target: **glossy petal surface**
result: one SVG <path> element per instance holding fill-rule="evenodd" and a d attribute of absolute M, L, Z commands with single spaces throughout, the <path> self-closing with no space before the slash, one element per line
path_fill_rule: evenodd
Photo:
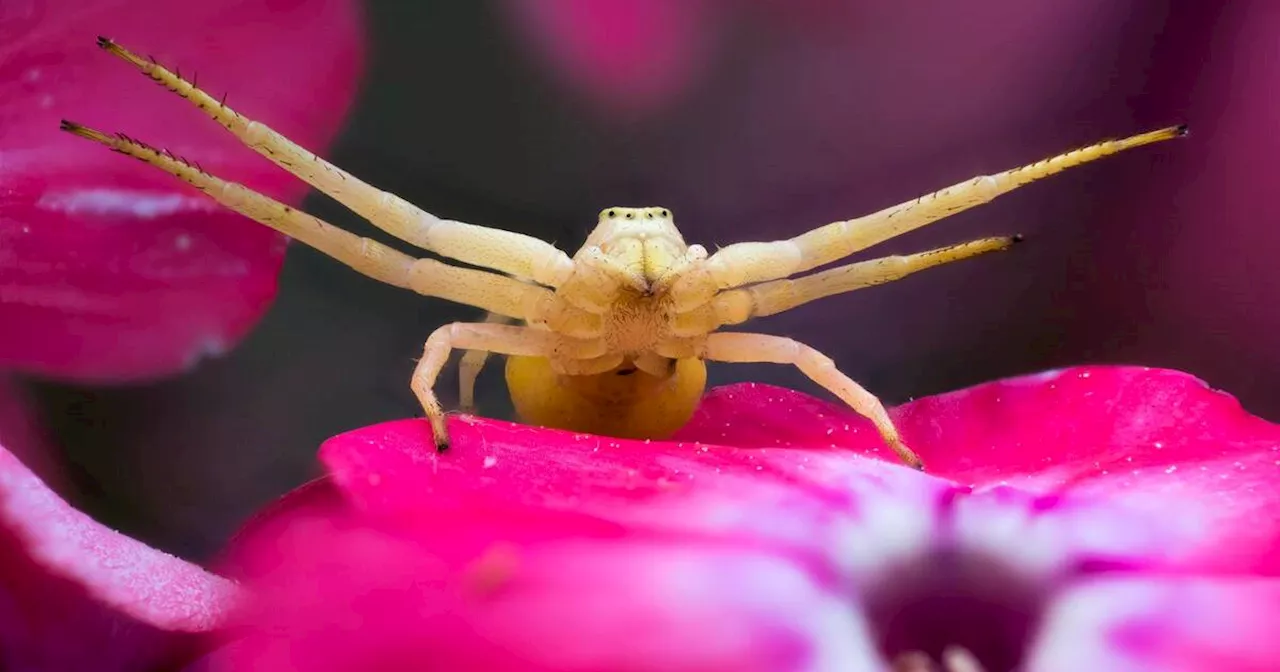
<path fill-rule="evenodd" d="M 883 670 L 886 654 L 963 644 L 997 670 L 1023 661 L 1029 670 L 1064 670 L 1084 660 L 1094 669 L 1215 669 L 1208 663 L 1270 664 L 1280 649 L 1239 633 L 1259 632 L 1275 613 L 1275 580 L 1234 573 L 1248 563 L 1219 563 L 1233 574 L 1205 573 L 1211 539 L 1201 527 L 1181 524 L 1185 501 L 1174 497 L 1157 516 L 1139 499 L 1115 501 L 1103 490 L 1075 493 L 1067 482 L 1023 479 L 1025 489 L 989 482 L 958 483 L 859 455 L 870 432 L 841 408 L 777 388 L 748 385 L 717 389 L 679 442 L 624 441 L 469 418 L 455 420 L 451 453 L 436 455 L 425 422 L 401 420 L 336 436 L 320 452 L 331 478 L 283 506 L 280 518 L 260 524 L 238 553 L 237 571 L 262 593 L 244 614 L 245 637 L 229 643 L 210 663 L 219 670 L 292 661 L 309 670 L 347 669 L 358 662 L 382 669 L 427 664 L 535 669 Z M 1081 369 L 1001 382 L 910 404 L 897 412 L 906 432 L 929 461 L 961 463 L 966 445 L 993 460 L 1037 437 L 1044 450 L 1085 437 L 1129 445 L 1156 416 L 1180 418 L 1155 428 L 1199 438 L 1176 453 L 1182 461 L 1221 456 L 1222 446 L 1241 442 L 1267 451 L 1275 427 L 1239 413 L 1229 399 L 1178 373 L 1135 369 Z M 1059 408 L 1075 413 L 1075 438 L 1041 421 Z M 1207 498 L 1199 510 L 1233 522 L 1232 498 Z M 999 478 L 1035 475 L 1015 450 Z M 991 414 L 1032 399 L 1036 413 Z M 1169 608 L 1185 598 L 1198 606 L 1193 613 Z M 318 492 L 324 493 L 323 506 L 302 506 Z"/>
<path fill-rule="evenodd" d="M 360 23 L 356 3 L 346 0 L 265 3 L 231 0 L 191 3 L 49 0 L 22 0 L 0 4 L 0 34 L 17 37 L 0 44 L 0 224 L 0 356 L 0 367 L 83 381 L 106 382 L 155 377 L 183 369 L 204 356 L 226 351 L 251 327 L 272 299 L 285 241 L 266 228 L 230 212 L 165 173 L 58 131 L 59 119 L 68 118 L 109 131 L 121 131 L 195 160 L 209 171 L 296 203 L 307 187 L 246 148 L 187 103 L 95 47 L 95 35 L 104 34 L 185 72 L 198 71 L 200 84 L 219 94 L 227 91 L 229 103 L 316 151 L 322 151 L 343 117 L 360 71 Z"/>
<path fill-rule="evenodd" d="M 1280 573 L 1280 521 L 1273 513 L 1280 505 L 1280 427 L 1245 412 L 1233 398 L 1180 371 L 1125 367 L 1082 367 L 1003 380 L 908 403 L 891 412 L 908 442 L 921 454 L 932 474 L 980 489 L 1007 484 L 1033 491 L 1105 496 L 1108 500 L 1159 511 L 1171 500 L 1178 501 L 1186 517 L 1181 523 L 1203 538 L 1204 564 Z M 716 389 L 679 437 L 742 446 L 837 446 L 884 457 L 885 451 L 869 424 L 839 406 L 782 389 L 747 384 Z"/>

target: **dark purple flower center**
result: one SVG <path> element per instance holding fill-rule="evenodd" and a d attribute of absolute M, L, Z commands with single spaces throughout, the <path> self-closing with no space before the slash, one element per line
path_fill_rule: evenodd
<path fill-rule="evenodd" d="M 894 660 L 906 654 L 922 654 L 935 661 L 941 661 L 945 650 L 958 647 L 971 653 L 987 672 L 1004 672 L 1018 668 L 1039 622 L 1045 600 L 1045 587 L 1005 563 L 985 555 L 943 551 L 888 569 L 866 596 L 866 609 L 881 651 L 887 660 Z"/>

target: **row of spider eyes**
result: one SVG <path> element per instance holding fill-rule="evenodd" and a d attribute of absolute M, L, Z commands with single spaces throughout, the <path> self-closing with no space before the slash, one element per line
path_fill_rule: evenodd
<path fill-rule="evenodd" d="M 619 215 L 616 209 L 609 209 L 601 213 L 611 219 L 615 218 Z M 657 211 L 658 217 L 670 219 L 671 215 L 670 211 L 664 208 Z M 625 213 L 625 218 L 632 219 L 635 217 L 635 211 L 629 211 Z M 646 211 L 644 215 L 645 218 L 652 219 L 655 215 L 653 211 Z"/>

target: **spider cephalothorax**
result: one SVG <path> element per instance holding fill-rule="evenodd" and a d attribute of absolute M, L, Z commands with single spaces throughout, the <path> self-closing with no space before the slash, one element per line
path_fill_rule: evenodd
<path fill-rule="evenodd" d="M 783 241 L 735 243 L 710 254 L 700 245 L 686 245 L 666 207 L 606 207 L 582 248 L 571 257 L 550 244 L 522 234 L 438 218 L 339 169 L 259 123 L 247 119 L 164 67 L 135 55 L 104 37 L 98 44 L 197 106 L 253 149 L 394 236 L 433 253 L 495 272 L 458 267 L 430 259 L 416 259 L 368 238 L 362 238 L 122 135 L 111 136 L 64 120 L 62 128 L 164 169 L 234 210 L 316 248 L 370 277 L 427 295 L 482 308 L 491 315 L 484 323 L 450 323 L 431 333 L 410 384 L 430 420 L 438 447 L 448 445 L 446 417 L 432 389 L 452 350 L 467 350 L 460 367 L 462 405 L 471 406 L 475 379 L 488 352 L 507 355 L 507 382 L 518 413 L 529 423 L 619 436 L 661 438 L 675 431 L 691 416 L 705 385 L 705 361 L 791 364 L 873 422 L 886 443 L 909 465 L 923 466 L 918 457 L 904 444 L 881 403 L 816 350 L 789 338 L 762 334 L 718 331 L 721 327 L 788 310 L 816 299 L 886 282 L 926 268 L 1007 248 L 1017 237 L 987 238 L 911 255 L 882 257 L 792 278 L 1062 170 L 1127 149 L 1184 135 L 1186 127 L 1172 127 L 1090 146 L 1012 170 L 975 178 L 860 218 L 828 224 Z"/>

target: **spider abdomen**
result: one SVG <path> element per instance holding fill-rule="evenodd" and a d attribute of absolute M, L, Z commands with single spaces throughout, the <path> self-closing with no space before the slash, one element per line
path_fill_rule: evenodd
<path fill-rule="evenodd" d="M 666 376 L 656 376 L 639 369 L 629 361 L 608 372 L 583 376 L 557 373 L 547 358 L 512 356 L 507 358 L 506 377 L 511 398 L 518 416 L 523 422 L 548 427 L 623 438 L 666 438 L 688 422 L 698 404 L 706 383 L 705 363 L 697 359 L 677 360 Z"/>

